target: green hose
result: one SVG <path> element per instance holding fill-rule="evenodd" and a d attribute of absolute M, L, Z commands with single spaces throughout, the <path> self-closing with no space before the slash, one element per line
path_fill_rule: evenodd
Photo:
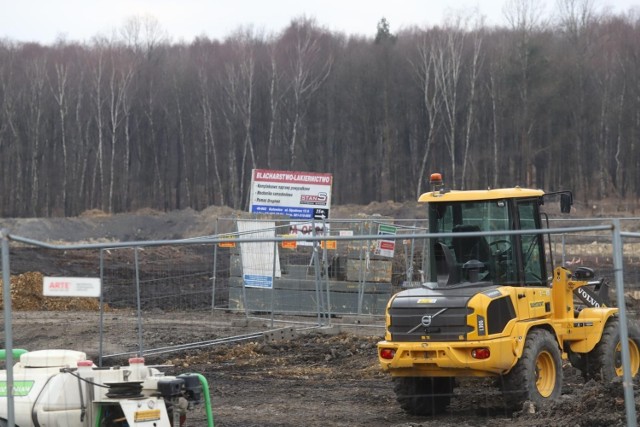
<path fill-rule="evenodd" d="M 101 423 L 102 413 L 102 406 L 98 406 L 98 408 L 95 420 L 95 427 L 100 427 Z"/>
<path fill-rule="evenodd" d="M 13 349 L 12 351 L 12 355 L 14 359 L 19 359 L 19 357 L 23 354 L 28 352 L 27 350 L 23 349 Z M 6 360 L 6 349 L 0 349 L 0 360 Z"/>
<path fill-rule="evenodd" d="M 212 411 L 211 407 L 210 396 L 209 388 L 207 379 L 201 374 L 194 373 L 198 378 L 200 382 L 203 389 L 205 400 L 208 427 L 214 427 L 214 423 Z"/>

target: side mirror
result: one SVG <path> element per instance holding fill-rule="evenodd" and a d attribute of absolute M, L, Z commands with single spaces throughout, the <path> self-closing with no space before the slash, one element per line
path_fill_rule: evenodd
<path fill-rule="evenodd" d="M 561 196 L 560 202 L 561 206 L 561 212 L 564 213 L 570 213 L 572 204 L 573 204 L 572 195 L 571 193 L 563 193 L 559 196 Z"/>
<path fill-rule="evenodd" d="M 595 277 L 595 273 L 593 269 L 586 267 L 579 267 L 574 271 L 573 276 L 578 280 L 587 280 L 592 279 Z"/>

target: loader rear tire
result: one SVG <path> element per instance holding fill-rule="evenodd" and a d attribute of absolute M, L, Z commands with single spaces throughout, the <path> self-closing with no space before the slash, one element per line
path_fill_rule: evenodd
<path fill-rule="evenodd" d="M 394 390 L 396 394 L 396 398 L 403 410 L 412 415 L 433 415 L 445 412 L 446 408 L 449 404 L 455 386 L 455 382 L 453 378 L 445 377 L 394 377 Z"/>
<path fill-rule="evenodd" d="M 551 333 L 542 329 L 532 330 L 527 336 L 522 355 L 510 372 L 504 377 L 503 388 L 504 397 L 508 405 L 514 408 L 521 407 L 525 401 L 530 401 L 537 405 L 541 405 L 559 398 L 561 393 L 563 377 L 561 353 L 557 342 Z"/>
<path fill-rule="evenodd" d="M 596 378 L 608 383 L 615 378 L 623 376 L 623 370 L 621 344 L 619 328 L 619 319 L 610 319 L 605 326 L 600 342 L 594 348 L 586 357 L 586 373 L 589 378 Z M 640 333 L 637 328 L 629 325 L 628 332 L 631 375 L 635 378 L 640 370 Z"/>

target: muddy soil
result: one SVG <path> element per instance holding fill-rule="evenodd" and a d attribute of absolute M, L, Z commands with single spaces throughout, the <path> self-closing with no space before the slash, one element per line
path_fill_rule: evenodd
<path fill-rule="evenodd" d="M 585 382 L 578 371 L 565 364 L 563 394 L 560 400 L 545 407 L 507 408 L 492 380 L 478 379 L 460 381 L 446 413 L 435 417 L 407 416 L 396 402 L 391 378 L 379 369 L 375 345 L 383 336 L 382 322 L 367 327 L 352 325 L 347 319 L 335 318 L 332 323 L 342 323 L 341 328 L 301 329 L 297 323 L 279 323 L 276 327 L 295 326 L 297 331 L 293 338 L 272 342 L 258 335 L 250 339 L 192 349 L 145 356 L 148 364 L 168 364 L 167 375 L 191 372 L 203 373 L 209 382 L 216 427 L 384 426 L 399 427 L 527 426 L 598 427 L 627 425 L 621 381 L 605 384 L 593 381 Z M 143 334 L 138 332 L 138 319 L 134 309 L 117 308 L 104 313 L 103 344 L 104 365 L 125 364 L 130 352 L 135 352 L 141 342 L 146 349 L 246 335 L 268 330 L 271 324 L 264 320 L 247 321 L 244 316 L 227 312 L 150 310 L 143 312 Z M 73 221 L 18 221 L 4 224 L 26 237 L 45 240 L 46 236 L 67 241 L 101 240 L 108 228 L 108 239 L 120 240 L 177 238 L 212 233 L 211 221 L 203 221 L 201 215 L 187 227 L 190 211 L 181 216 L 161 217 L 153 212 L 143 218 L 126 216 L 127 224 L 113 217 L 93 219 L 78 218 Z M 14 346 L 30 349 L 65 348 L 84 351 L 96 362 L 100 345 L 99 312 L 92 310 L 53 311 L 45 306 L 40 310 L 14 311 L 13 328 Z M 57 251 L 40 250 L 35 252 L 13 248 L 11 269 L 13 274 L 32 272 L 95 276 L 97 264 L 95 258 L 74 258 L 74 263 L 57 259 Z M 189 426 L 206 426 L 204 411 L 199 410 L 189 414 Z M 636 398 L 636 412 L 640 413 L 640 400 Z M 165 230 L 152 229 L 152 222 Z"/>
<path fill-rule="evenodd" d="M 467 379 L 459 381 L 448 409 L 444 414 L 432 417 L 418 417 L 405 414 L 395 400 L 392 379 L 378 368 L 375 345 L 382 337 L 380 325 L 367 326 L 343 325 L 320 328 L 299 328 L 290 339 L 270 341 L 258 334 L 252 338 L 227 344 L 209 345 L 185 351 L 174 351 L 145 356 L 148 364 L 171 365 L 163 369 L 167 374 L 202 373 L 209 381 L 215 425 L 221 427 L 277 426 L 281 427 L 326 426 L 458 427 L 463 426 L 626 426 L 623 390 L 620 380 L 607 384 L 583 380 L 579 372 L 568 364 L 564 366 L 564 385 L 562 399 L 545 407 L 527 406 L 513 410 L 504 404 L 494 379 Z M 269 320 L 246 320 L 243 315 L 220 312 L 156 312 L 144 313 L 143 348 L 147 350 L 187 343 L 208 341 L 223 337 L 238 337 L 269 329 Z M 98 362 L 99 334 L 99 313 L 94 311 L 15 311 L 13 324 L 14 348 L 66 348 L 85 351 L 92 360 Z M 135 352 L 141 342 L 137 330 L 138 318 L 133 310 L 113 310 L 104 314 L 103 365 L 125 365 L 130 352 Z M 205 411 L 199 409 L 189 413 L 190 426 L 206 426 Z M 640 400 L 636 399 L 636 410 L 640 412 Z M 339 323 L 344 319 L 336 318 L 332 323 Z"/>
<path fill-rule="evenodd" d="M 184 358 L 191 368 L 203 371 L 212 379 L 218 425 L 230 426 L 392 426 L 396 427 L 461 426 L 626 426 L 621 384 L 601 385 L 594 382 L 584 383 L 569 366 L 567 370 L 566 392 L 560 401 L 546 408 L 527 407 L 525 411 L 513 412 L 505 407 L 491 381 L 483 380 L 464 380 L 456 390 L 447 413 L 434 417 L 416 417 L 405 414 L 396 403 L 391 380 L 379 370 L 375 361 L 375 343 L 379 337 L 366 337 L 343 334 L 332 337 L 311 334 L 279 344 L 250 343 L 230 349 L 219 348 Z M 228 357 L 230 352 L 235 356 L 230 361 Z"/>

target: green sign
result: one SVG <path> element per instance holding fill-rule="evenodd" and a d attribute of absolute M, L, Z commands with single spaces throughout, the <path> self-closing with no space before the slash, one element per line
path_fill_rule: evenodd
<path fill-rule="evenodd" d="M 13 396 L 22 397 L 28 395 L 34 384 L 33 379 L 28 381 L 14 381 L 13 386 L 14 391 Z M 0 381 L 0 397 L 8 397 L 7 388 L 7 381 Z"/>
<path fill-rule="evenodd" d="M 397 231 L 397 227 L 388 225 L 380 224 L 378 230 L 378 234 L 380 235 L 387 234 L 391 234 L 395 235 Z"/>

